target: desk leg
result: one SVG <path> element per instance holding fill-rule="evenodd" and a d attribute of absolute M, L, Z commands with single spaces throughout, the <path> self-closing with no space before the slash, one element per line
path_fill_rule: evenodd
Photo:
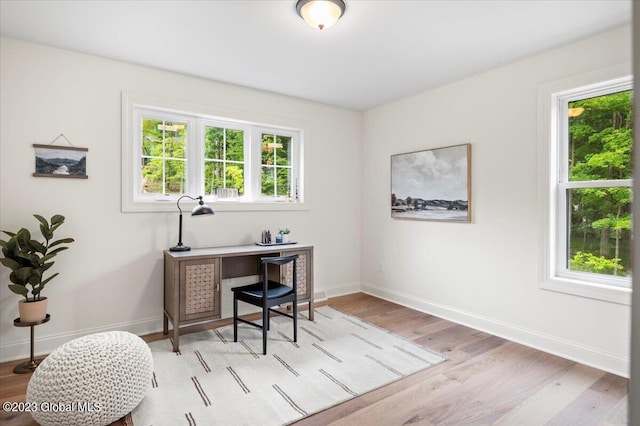
<path fill-rule="evenodd" d="M 313 299 L 309 300 L 309 311 L 308 317 L 309 315 L 309 320 L 312 321 L 314 320 L 314 309 L 313 305 L 314 305 Z"/>
<path fill-rule="evenodd" d="M 178 353 L 179 349 L 179 324 L 175 323 L 173 323 L 173 334 L 172 332 L 173 338 L 173 351 Z"/>
<path fill-rule="evenodd" d="M 167 335 L 169 331 L 168 328 L 168 317 L 166 313 L 163 313 L 163 334 L 166 335 Z"/>

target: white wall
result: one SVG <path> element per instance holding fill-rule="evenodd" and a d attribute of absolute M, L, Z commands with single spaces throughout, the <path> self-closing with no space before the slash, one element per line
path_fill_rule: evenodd
<path fill-rule="evenodd" d="M 185 216 L 185 243 L 195 247 L 246 244 L 256 241 L 262 230 L 288 226 L 296 240 L 315 244 L 315 291 L 326 291 L 328 295 L 357 290 L 359 285 L 360 214 L 359 198 L 361 167 L 362 117 L 359 113 L 292 98 L 9 39 L 2 37 L 0 46 L 0 229 L 16 230 L 23 225 L 37 232 L 37 223 L 31 214 L 63 214 L 68 219 L 57 234 L 77 239 L 70 249 L 58 256 L 54 270 L 61 273 L 45 289 L 52 321 L 36 328 L 36 353 L 47 353 L 62 343 L 80 335 L 102 330 L 121 329 L 141 334 L 161 330 L 163 273 L 161 252 L 177 242 L 177 213 L 121 213 L 121 91 L 133 91 L 208 106 L 211 110 L 238 114 L 229 118 L 258 119 L 270 124 L 303 127 L 305 132 L 306 194 L 311 209 L 299 212 L 219 212 L 212 217 L 194 219 Z M 88 148 L 87 180 L 39 178 L 31 177 L 34 170 L 34 143 L 47 144 L 62 132 L 74 145 Z M 8 290 L 8 268 L 0 269 L 0 361 L 28 356 L 29 330 L 13 327 L 19 297 Z M 227 311 L 231 303 L 225 298 L 222 309 Z"/>
<path fill-rule="evenodd" d="M 368 111 L 364 115 L 363 187 L 362 260 L 363 290 L 413 307 L 623 375 L 628 375 L 630 306 L 622 305 L 543 290 L 539 288 L 539 216 L 537 177 L 538 88 L 542 84 L 630 61 L 631 57 L 630 27 L 623 27 L 430 91 Z M 472 143 L 472 193 L 473 222 L 469 224 L 398 220 L 390 218 L 390 154 L 461 144 Z M 379 262 L 383 263 L 383 272 L 378 271 Z"/>

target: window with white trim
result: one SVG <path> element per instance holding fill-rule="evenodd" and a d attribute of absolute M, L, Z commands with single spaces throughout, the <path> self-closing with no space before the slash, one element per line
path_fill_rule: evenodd
<path fill-rule="evenodd" d="M 159 107 L 153 107 L 124 102 L 124 106 L 131 118 L 125 117 L 123 135 L 123 168 L 127 168 L 123 176 L 123 211 L 144 211 L 167 210 L 161 206 L 184 195 L 202 195 L 208 203 L 231 200 L 246 206 L 240 210 L 252 210 L 252 205 L 302 204 L 302 130 L 221 118 L 198 113 L 191 113 Z M 135 207 L 143 203 L 146 207 Z"/>
<path fill-rule="evenodd" d="M 626 289 L 631 289 L 631 213 L 632 181 L 631 176 L 632 120 L 632 79 L 627 77 L 551 93 L 551 133 L 550 198 L 551 214 L 550 253 L 551 277 L 577 283 Z"/>
<path fill-rule="evenodd" d="M 297 192 L 295 183 L 294 162 L 294 135 L 281 132 L 278 135 L 269 129 L 257 129 L 256 137 L 261 140 L 260 165 L 260 191 L 263 196 L 277 197 L 295 198 Z"/>
<path fill-rule="evenodd" d="M 193 124 L 188 118 L 172 114 L 163 114 L 152 111 L 139 112 L 139 139 L 137 145 L 139 149 L 139 168 L 135 171 L 139 189 L 139 196 L 150 198 L 158 194 L 168 195 L 172 194 L 177 195 L 189 192 L 187 175 L 189 170 L 188 163 L 189 142 Z"/>
<path fill-rule="evenodd" d="M 244 184 L 245 180 L 245 148 L 249 141 L 244 137 L 247 133 L 246 128 L 239 126 L 231 126 L 230 123 L 207 121 L 203 123 L 204 138 L 203 142 L 204 146 L 203 158 L 204 166 L 204 194 L 217 194 L 219 188 L 232 188 L 237 190 L 240 196 L 244 196 L 245 192 Z"/>

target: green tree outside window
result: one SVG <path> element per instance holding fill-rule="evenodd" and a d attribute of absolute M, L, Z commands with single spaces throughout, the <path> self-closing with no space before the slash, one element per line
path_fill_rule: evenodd
<path fill-rule="evenodd" d="M 568 190 L 567 199 L 570 207 L 569 258 L 569 269 L 609 275 L 625 276 L 630 273 L 631 253 L 631 187 L 611 187 L 573 188 Z M 632 91 L 624 91 L 569 103 L 569 182 L 631 179 L 632 115 Z"/>
<path fill-rule="evenodd" d="M 142 122 L 142 162 L 141 166 L 142 186 L 142 193 L 157 194 L 182 194 L 186 191 L 187 155 L 187 125 L 183 123 L 144 118 Z"/>
<path fill-rule="evenodd" d="M 291 191 L 291 177 L 292 161 L 291 157 L 292 147 L 292 142 L 291 137 L 271 134 L 262 134 L 262 160 L 261 187 L 262 195 L 275 197 L 280 196 L 292 196 Z"/>
<path fill-rule="evenodd" d="M 205 194 L 215 194 L 215 190 L 219 188 L 237 188 L 239 196 L 244 194 L 244 131 L 218 127 L 210 127 L 205 127 L 204 153 L 205 179 Z"/>

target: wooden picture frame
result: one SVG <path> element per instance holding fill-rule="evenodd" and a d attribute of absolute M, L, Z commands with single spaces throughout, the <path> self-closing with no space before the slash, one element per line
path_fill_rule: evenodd
<path fill-rule="evenodd" d="M 391 217 L 399 219 L 430 220 L 435 221 L 471 222 L 471 143 L 399 154 L 391 155 Z"/>
<path fill-rule="evenodd" d="M 35 168 L 34 177 L 45 177 L 66 178 L 87 179 L 86 162 L 87 148 L 70 147 L 51 145 L 33 144 L 35 151 Z"/>

